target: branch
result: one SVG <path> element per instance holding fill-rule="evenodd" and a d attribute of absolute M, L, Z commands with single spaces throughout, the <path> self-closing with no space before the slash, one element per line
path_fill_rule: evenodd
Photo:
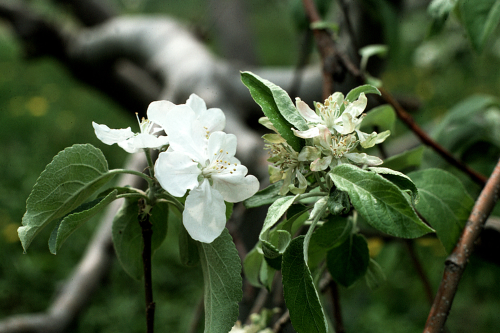
<path fill-rule="evenodd" d="M 475 203 L 472 212 L 459 240 L 453 251 L 446 260 L 444 274 L 426 323 L 424 333 L 436 333 L 442 331 L 448 315 L 462 275 L 475 244 L 484 226 L 486 219 L 490 214 L 499 198 L 500 188 L 500 159 L 493 172 Z"/>
<path fill-rule="evenodd" d="M 108 272 L 114 253 L 112 245 L 111 228 L 112 222 L 124 199 L 120 199 L 110 204 L 103 217 L 99 229 L 97 229 L 80 262 L 63 287 L 61 292 L 55 299 L 46 312 L 41 313 L 18 315 L 7 318 L 0 322 L 0 333 L 58 333 L 66 331 L 70 325 L 84 308 L 96 289 L 100 284 L 102 277 Z M 125 174 L 120 177 L 117 186 L 130 185 L 138 188 L 142 179 L 132 175 Z M 142 170 L 146 164 L 141 154 L 132 156 L 127 164 L 126 169 Z"/>
<path fill-rule="evenodd" d="M 316 43 L 322 58 L 323 64 L 323 76 L 325 81 L 324 85 L 323 94 L 330 95 L 333 85 L 333 79 L 339 76 L 339 69 L 345 69 L 361 84 L 366 84 L 366 80 L 363 74 L 357 66 L 349 59 L 347 55 L 337 50 L 334 40 L 327 30 L 323 29 L 315 29 L 314 34 L 316 39 Z M 395 109 L 398 116 L 418 137 L 423 143 L 434 150 L 448 162 L 467 174 L 472 180 L 482 186 L 486 183 L 486 177 L 473 170 L 456 158 L 448 151 L 435 141 L 418 126 L 409 113 L 405 111 L 392 95 L 388 93 L 385 89 L 379 88 L 383 99 Z M 307 14 L 311 22 L 321 21 L 321 19 L 317 11 L 313 0 L 302 0 Z"/>

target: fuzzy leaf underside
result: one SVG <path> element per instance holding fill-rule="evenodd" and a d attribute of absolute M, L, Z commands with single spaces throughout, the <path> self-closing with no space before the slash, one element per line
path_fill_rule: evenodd
<path fill-rule="evenodd" d="M 48 165 L 39 177 L 27 201 L 25 213 L 22 220 L 23 225 L 17 230 L 25 252 L 34 238 L 42 228 L 52 221 L 60 219 L 77 208 L 115 175 L 108 173 L 108 167 L 106 159 L 100 150 L 89 144 L 77 144 L 58 153 Z"/>
<path fill-rule="evenodd" d="M 204 279 L 205 324 L 205 333 L 225 333 L 230 331 L 237 319 L 239 310 L 238 304 L 242 297 L 242 292 L 241 265 L 240 258 L 232 239 L 227 229 L 224 229 L 221 235 L 210 244 L 198 242 L 198 248 Z"/>

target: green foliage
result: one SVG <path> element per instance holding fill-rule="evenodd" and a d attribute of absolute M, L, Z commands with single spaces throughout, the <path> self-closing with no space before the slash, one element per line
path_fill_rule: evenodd
<path fill-rule="evenodd" d="M 448 253 L 452 251 L 460 236 L 475 201 L 471 198 L 462 184 L 455 176 L 441 169 L 428 169 L 411 173 L 409 175 L 419 189 L 421 200 L 415 207 L 436 231 L 437 236 L 442 243 Z"/>
<path fill-rule="evenodd" d="M 477 0 L 473 1 L 467 0 L 460 0 L 459 5 L 461 17 L 472 45 L 476 51 L 481 52 L 490 36 L 500 21 L 500 1 L 496 0 Z"/>
<path fill-rule="evenodd" d="M 192 239 L 185 228 L 183 224 L 180 225 L 179 240 L 179 249 L 180 259 L 183 264 L 187 266 L 197 266 L 200 260 L 198 250 L 198 246 L 196 241 Z"/>
<path fill-rule="evenodd" d="M 441 32 L 447 19 L 448 19 L 449 15 L 455 8 L 458 0 L 433 0 L 429 5 L 427 10 L 429 14 L 433 19 L 430 31 L 431 35 Z"/>
<path fill-rule="evenodd" d="M 272 204 L 276 199 L 280 197 L 279 194 L 280 189 L 283 184 L 282 180 L 268 186 L 268 187 L 259 191 L 253 196 L 245 200 L 244 204 L 246 208 L 253 208 L 268 204 Z"/>
<path fill-rule="evenodd" d="M 356 209 L 367 222 L 377 229 L 391 235 L 404 238 L 416 238 L 433 231 L 420 220 L 398 187 L 389 181 L 377 174 L 368 172 L 360 169 L 352 165 L 344 164 L 333 169 L 329 174 L 336 186 L 340 189 L 349 193 L 350 198 L 353 205 Z"/>
<path fill-rule="evenodd" d="M 113 221 L 112 232 L 113 242 L 116 254 L 123 269 L 134 279 L 140 280 L 144 273 L 142 255 L 144 244 L 142 237 L 142 229 L 138 222 L 139 214 L 139 204 L 137 200 L 127 199 L 116 215 Z M 164 203 L 159 203 L 155 205 L 151 211 L 150 221 L 152 229 L 151 250 L 152 255 L 158 249 L 164 240 L 167 234 L 168 222 L 168 204 Z"/>
<path fill-rule="evenodd" d="M 236 321 L 238 316 L 238 304 L 242 297 L 241 265 L 239 256 L 229 232 L 225 229 L 219 237 L 210 244 L 204 243 L 198 243 L 199 255 L 204 277 L 205 326 L 205 333 L 214 333 L 229 332 Z"/>
<path fill-rule="evenodd" d="M 71 212 L 83 203 L 115 175 L 109 174 L 107 162 L 101 151 L 89 144 L 82 145 L 78 144 L 64 150 L 57 155 L 41 174 L 27 201 L 26 212 L 23 218 L 23 226 L 17 229 L 25 252 L 39 231 L 50 222 L 60 218 Z"/>
<path fill-rule="evenodd" d="M 359 86 L 353 89 L 346 95 L 345 100 L 349 102 L 353 102 L 358 99 L 361 93 L 368 94 L 372 93 L 373 94 L 381 95 L 380 91 L 375 87 L 371 85 L 366 84 L 366 85 Z"/>
<path fill-rule="evenodd" d="M 91 218 L 100 213 L 111 202 L 116 199 L 117 190 L 112 190 L 105 198 L 99 198 L 88 203 L 83 204 L 77 208 L 77 209 L 61 219 L 53 230 L 49 240 L 49 248 L 51 253 L 55 254 L 62 244 L 74 231 Z"/>
<path fill-rule="evenodd" d="M 252 96 L 256 103 L 261 107 L 263 112 L 269 119 L 278 132 L 288 143 L 295 151 L 300 152 L 303 145 L 303 140 L 294 135 L 291 129 L 292 125 L 299 130 L 307 130 L 308 128 L 304 120 L 296 110 L 294 105 L 287 93 L 284 90 L 270 82 L 250 72 L 241 72 L 241 78 L 242 82 L 249 89 Z"/>
<path fill-rule="evenodd" d="M 396 155 L 387 158 L 381 166 L 383 167 L 402 172 L 410 169 L 418 167 L 421 165 L 422 161 L 423 154 L 425 149 L 423 145 L 413 149 L 411 149 Z"/>
<path fill-rule="evenodd" d="M 361 130 L 372 127 L 377 127 L 377 130 L 381 132 L 387 130 L 394 132 L 394 126 L 396 119 L 396 114 L 392 106 L 385 104 L 374 108 L 369 111 L 364 118 L 361 124 Z"/>
<path fill-rule="evenodd" d="M 309 269 L 304 258 L 304 251 L 308 251 L 304 247 L 304 236 L 300 236 L 292 240 L 292 241 L 283 256 L 282 270 L 283 280 L 283 289 L 285 301 L 290 313 L 290 319 L 295 330 L 299 333 L 310 333 L 314 332 L 321 333 L 326 333 L 328 327 L 321 303 Z"/>
<path fill-rule="evenodd" d="M 333 279 L 338 283 L 346 287 L 352 285 L 355 281 L 364 276 L 369 264 L 369 254 L 367 242 L 363 236 L 356 234 L 352 234 L 344 240 L 345 241 L 338 246 L 328 251 L 326 263 L 329 271 Z"/>
<path fill-rule="evenodd" d="M 312 235 L 309 245 L 308 254 L 308 263 L 309 267 L 316 267 L 325 257 L 327 252 L 345 241 L 351 234 L 353 230 L 353 224 L 350 218 L 335 216 L 330 216 L 328 220 L 321 226 L 316 229 Z"/>
<path fill-rule="evenodd" d="M 369 170 L 374 172 L 382 176 L 399 187 L 402 191 L 406 191 L 411 195 L 413 205 L 419 201 L 419 193 L 417 188 L 411 178 L 406 175 L 402 173 L 388 168 L 380 167 L 370 167 Z"/>

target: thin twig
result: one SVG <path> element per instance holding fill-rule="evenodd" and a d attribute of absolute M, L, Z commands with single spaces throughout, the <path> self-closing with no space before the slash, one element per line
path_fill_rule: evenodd
<path fill-rule="evenodd" d="M 414 241 L 409 239 L 404 241 L 415 269 L 423 285 L 426 297 L 430 304 L 432 305 L 433 301 L 433 297 L 434 293 L 433 293 L 430 281 L 424 270 L 422 265 L 416 253 L 414 247 Z"/>
<path fill-rule="evenodd" d="M 334 328 L 336 333 L 344 333 L 345 331 L 342 314 L 340 300 L 340 295 L 339 291 L 338 284 L 332 279 L 329 284 L 332 301 L 334 321 Z"/>
<path fill-rule="evenodd" d="M 360 70 L 349 58 L 345 53 L 340 52 L 336 49 L 335 42 L 326 29 L 315 29 L 314 34 L 317 46 L 322 58 L 323 64 L 323 74 L 324 80 L 323 94 L 329 94 L 333 87 L 332 78 L 338 75 L 339 68 L 341 69 L 345 68 L 360 84 L 366 84 L 366 79 Z M 448 162 L 467 174 L 472 180 L 482 186 L 486 183 L 486 177 L 475 171 L 470 168 L 461 161 L 457 159 L 448 151 L 434 140 L 418 126 L 409 113 L 405 111 L 392 95 L 388 93 L 385 89 L 379 88 L 383 99 L 395 109 L 398 116 L 418 137 L 423 143 L 434 150 Z M 306 12 L 311 22 L 321 21 L 321 19 L 317 11 L 313 0 L 302 0 Z"/>
<path fill-rule="evenodd" d="M 273 327 L 273 333 L 278 333 L 282 332 L 285 326 L 289 321 L 290 323 L 290 317 L 289 310 L 287 310 L 278 320 Z"/>
<path fill-rule="evenodd" d="M 139 216 L 139 223 L 142 230 L 143 246 L 144 244 L 142 255 L 144 275 L 145 298 L 146 310 L 147 333 L 154 333 L 154 327 L 155 303 L 153 300 L 152 276 L 151 251 L 152 225 L 149 218 L 149 211 L 144 211 L 142 206 L 141 213 Z M 139 200 L 140 204 L 144 205 L 144 200 Z"/>
<path fill-rule="evenodd" d="M 468 221 L 456 246 L 445 262 L 445 268 L 442 280 L 431 309 L 424 329 L 424 333 L 434 333 L 441 332 L 448 316 L 459 282 L 475 244 L 483 228 L 487 218 L 490 214 L 499 198 L 500 188 L 500 159 L 493 172 L 475 203 Z"/>

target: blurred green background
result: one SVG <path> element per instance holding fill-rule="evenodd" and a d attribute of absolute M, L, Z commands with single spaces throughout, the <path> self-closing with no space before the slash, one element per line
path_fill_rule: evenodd
<path fill-rule="evenodd" d="M 49 230 L 44 230 L 32 244 L 28 253 L 24 256 L 17 234 L 25 208 L 25 202 L 39 174 L 60 150 L 77 143 L 90 143 L 103 150 L 111 168 L 121 168 L 127 154 L 115 146 L 106 146 L 95 138 L 90 122 L 95 121 L 116 128 L 136 126 L 136 121 L 103 94 L 76 81 L 64 67 L 51 59 L 24 60 L 20 43 L 7 24 L 0 21 L 0 175 L 0 304 L 0 320 L 11 315 L 42 311 L 47 308 L 62 283 L 78 262 L 98 222 L 95 218 L 77 231 L 56 256 L 50 255 L 47 245 Z M 395 25 L 385 26 L 397 36 L 398 52 L 393 52 L 381 77 L 387 89 L 399 96 L 408 96 L 419 100 L 422 108 L 413 116 L 421 124 L 431 125 L 438 122 L 449 108 L 465 97 L 479 92 L 499 96 L 500 80 L 500 40 L 497 32 L 481 55 L 473 53 L 461 26 L 451 17 L 443 34 L 426 39 L 430 21 L 424 4 L 399 13 Z M 370 240 L 371 252 L 383 268 L 388 281 L 375 291 L 370 291 L 362 281 L 347 290 L 340 290 L 347 332 L 421 332 L 429 310 L 422 287 L 403 243 L 393 242 L 385 244 L 379 239 Z M 169 226 L 169 236 L 154 258 L 154 274 L 155 300 L 157 304 L 156 325 L 158 332 L 187 332 L 202 292 L 202 280 L 199 268 L 183 268 L 178 259 L 176 222 Z M 114 260 L 113 267 L 89 305 L 72 328 L 72 332 L 144 332 L 143 285 L 129 278 Z M 447 326 L 451 332 L 498 332 L 500 300 L 500 268 L 474 256 L 462 280 Z M 257 61 L 260 65 L 293 66 L 298 61 L 299 40 L 292 17 L 292 10 L 296 4 L 291 0 L 253 0 L 245 3 L 252 34 Z M 194 30 L 203 31 L 211 49 L 220 53 L 214 25 L 217 18 L 209 8 L 210 2 L 198 0 L 161 1 L 157 0 L 115 0 L 114 5 L 124 14 L 167 14 L 182 19 Z M 432 240 L 416 241 L 416 250 L 435 290 L 440 282 L 445 255 L 439 244 Z M 71 24 L 71 15 L 47 1 L 29 1 L 38 12 Z M 398 126 L 395 136 L 404 134 L 405 126 Z"/>

